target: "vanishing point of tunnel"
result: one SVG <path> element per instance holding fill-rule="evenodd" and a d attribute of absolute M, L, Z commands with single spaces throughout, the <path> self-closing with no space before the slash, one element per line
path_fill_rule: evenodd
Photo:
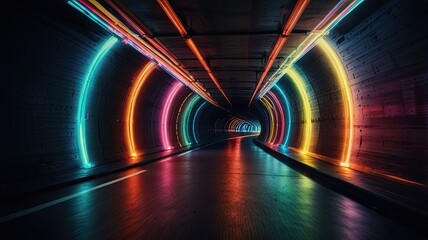
<path fill-rule="evenodd" d="M 428 239 L 428 18 L 426 1 L 419 0 L 120 0 L 42 0 L 7 2 L 2 15 L 2 88 L 1 100 L 0 235 L 2 239 L 350 239 Z"/>

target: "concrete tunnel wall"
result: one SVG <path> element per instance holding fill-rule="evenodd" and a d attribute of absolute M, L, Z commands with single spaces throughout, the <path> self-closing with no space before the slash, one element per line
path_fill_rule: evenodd
<path fill-rule="evenodd" d="M 110 162 L 121 161 L 133 162 L 144 161 L 144 155 L 152 153 L 215 141 L 226 137 L 238 135 L 244 132 L 258 130 L 255 123 L 248 123 L 244 126 L 245 121 L 211 105 L 143 57 L 127 44 L 113 38 L 105 31 L 85 17 L 75 13 L 66 3 L 49 3 L 53 5 L 33 4 L 11 8 L 13 25 L 8 25 L 5 32 L 8 36 L 5 52 L 9 57 L 5 69 L 2 105 L 2 153 L 1 184 L 8 184 L 23 179 L 28 179 L 44 176 L 54 176 L 63 172 L 81 168 L 99 166 Z M 81 132 L 79 121 L 84 125 Z"/>
<path fill-rule="evenodd" d="M 346 72 L 347 84 L 350 90 L 353 111 L 351 115 L 353 119 L 352 147 L 350 151 L 350 167 L 360 170 L 424 184 L 428 181 L 428 153 L 427 110 L 428 102 L 427 87 L 428 69 L 426 64 L 428 57 L 428 42 L 426 29 L 427 17 L 414 2 L 404 1 L 391 1 L 383 5 L 376 6 L 372 12 L 364 12 L 364 6 L 358 8 L 329 34 L 324 39 L 333 48 Z M 311 129 L 307 154 L 338 165 L 344 160 L 343 151 L 347 144 L 346 133 L 350 131 L 345 124 L 347 120 L 343 95 L 344 91 L 335 75 L 335 70 L 322 46 L 318 44 L 297 62 L 295 70 L 302 79 L 310 107 L 310 121 L 306 121 L 303 100 L 288 73 L 277 83 L 290 101 L 292 127 L 288 144 L 274 139 L 277 132 L 269 132 L 269 122 L 277 118 L 273 112 L 269 118 L 269 104 L 274 106 L 274 112 L 279 112 L 279 108 L 267 93 L 263 102 L 258 103 L 257 110 L 262 129 L 259 139 L 272 144 L 288 147 L 298 152 L 302 150 L 305 139 L 304 128 L 310 123 Z M 281 98 L 278 89 L 272 88 L 271 93 Z M 281 100 L 284 109 L 285 101 Z"/>
<path fill-rule="evenodd" d="M 255 104 L 252 111 L 260 122 L 261 127 L 260 140 L 287 147 L 295 151 L 301 151 L 304 142 L 308 143 L 306 154 L 337 165 L 342 162 L 346 141 L 352 138 L 349 163 L 352 168 L 424 183 L 428 182 L 427 143 L 427 54 L 426 17 L 417 6 L 405 1 L 390 1 L 384 5 L 380 5 L 371 12 L 364 12 L 363 7 L 358 8 L 325 38 L 339 58 L 345 70 L 352 99 L 353 134 L 348 138 L 349 129 L 345 122 L 343 91 L 325 52 L 320 46 L 316 46 L 298 61 L 294 69 L 301 80 L 306 93 L 306 103 L 290 75 L 286 74 L 263 100 Z M 2 97 L 2 143 L 4 155 L 1 171 L 2 183 L 13 178 L 30 178 L 42 175 L 53 175 L 62 171 L 82 168 L 82 155 L 79 148 L 76 114 L 83 81 L 90 65 L 104 43 L 110 39 L 110 34 L 62 2 L 46 6 L 34 4 L 10 9 L 12 25 L 6 25 L 4 51 L 8 57 Z M 135 102 L 134 122 L 135 150 L 138 155 L 180 147 L 187 145 L 184 132 L 188 133 L 189 144 L 200 142 L 207 142 L 230 136 L 244 121 L 199 99 L 189 108 L 190 101 L 195 98 L 185 86 L 175 93 L 168 114 L 168 126 L 164 126 L 162 119 L 165 103 L 177 81 L 156 67 L 148 75 Z M 103 57 L 90 86 L 85 115 L 87 151 L 92 165 L 96 166 L 115 161 L 132 161 L 132 155 L 129 145 L 129 119 L 126 114 L 132 90 L 140 73 L 149 62 L 129 46 L 119 41 Z M 306 120 L 305 103 L 310 106 L 311 118 Z M 310 135 L 304 134 L 309 121 L 311 125 Z M 259 130 L 254 122 L 249 122 L 253 130 Z M 169 143 L 165 143 L 164 133 L 169 136 Z M 196 114 L 195 127 L 191 126 Z M 188 108 L 188 115 L 181 113 Z"/>

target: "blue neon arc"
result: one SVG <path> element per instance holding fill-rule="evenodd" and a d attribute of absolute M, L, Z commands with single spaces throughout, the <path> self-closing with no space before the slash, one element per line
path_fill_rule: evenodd
<path fill-rule="evenodd" d="M 83 81 L 79 101 L 77 114 L 78 130 L 78 143 L 84 168 L 88 168 L 92 166 L 89 160 L 86 141 L 86 127 L 85 120 L 87 120 L 87 112 L 86 108 L 89 90 L 91 82 L 99 67 L 102 61 L 105 56 L 118 40 L 118 38 L 112 37 L 106 41 L 96 55 L 88 69 L 88 72 Z"/>
<path fill-rule="evenodd" d="M 199 112 L 201 109 L 206 103 L 205 101 L 204 103 L 202 103 L 196 111 L 194 116 L 192 125 L 193 135 L 196 142 L 196 143 L 200 143 L 199 142 L 196 136 L 195 127 L 195 121 Z"/>
<path fill-rule="evenodd" d="M 275 86 L 274 86 L 276 89 L 281 95 L 285 101 L 287 110 L 287 123 L 288 121 L 287 131 L 285 137 L 285 139 L 283 145 L 284 147 L 288 147 L 290 139 L 291 125 L 292 120 L 291 118 L 291 114 L 290 105 L 289 101 L 287 97 L 284 93 L 282 89 L 277 85 L 275 83 Z"/>

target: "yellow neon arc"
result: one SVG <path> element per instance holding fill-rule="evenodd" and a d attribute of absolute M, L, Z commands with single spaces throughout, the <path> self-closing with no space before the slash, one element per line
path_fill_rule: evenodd
<path fill-rule="evenodd" d="M 128 141 L 128 147 L 130 155 L 133 157 L 137 156 L 137 153 L 135 145 L 134 132 L 134 114 L 135 104 L 144 82 L 150 74 L 155 68 L 155 63 L 150 62 L 145 65 L 141 71 L 132 87 L 128 100 L 128 105 L 127 109 L 126 114 L 127 123 L 126 130 Z"/>
<path fill-rule="evenodd" d="M 343 147 L 341 163 L 342 166 L 349 166 L 352 149 L 353 141 L 354 129 L 353 108 L 352 95 L 350 87 L 348 83 L 349 81 L 345 70 L 341 61 L 339 57 L 331 45 L 322 37 L 317 44 L 326 56 L 333 70 L 340 87 L 342 97 L 344 105 L 345 129 L 345 140 L 343 144 Z"/>
<path fill-rule="evenodd" d="M 261 101 L 266 108 L 268 112 L 270 119 L 269 119 L 270 124 L 269 135 L 267 140 L 270 144 L 272 141 L 272 139 L 274 135 L 274 131 L 275 121 L 273 111 L 273 109 L 268 100 L 263 97 L 262 99 L 261 97 Z"/>
<path fill-rule="evenodd" d="M 304 129 L 301 143 L 300 148 L 301 153 L 305 154 L 308 153 L 310 145 L 312 128 L 312 124 L 311 120 L 312 116 L 311 109 L 311 105 L 309 101 L 309 97 L 304 84 L 304 80 L 296 70 L 295 71 L 294 67 L 288 69 L 287 74 L 295 85 L 300 96 L 303 104 L 304 122 Z"/>

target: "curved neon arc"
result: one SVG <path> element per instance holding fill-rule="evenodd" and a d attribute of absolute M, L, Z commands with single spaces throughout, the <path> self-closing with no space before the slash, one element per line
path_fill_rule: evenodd
<path fill-rule="evenodd" d="M 287 112 L 287 131 L 285 135 L 285 140 L 283 140 L 283 144 L 280 145 L 283 145 L 284 147 L 288 147 L 291 135 L 291 125 L 292 121 L 291 114 L 291 109 L 290 104 L 288 98 L 284 93 L 282 89 L 277 85 L 274 86 L 274 87 L 280 94 L 284 100 L 286 104 Z"/>
<path fill-rule="evenodd" d="M 274 135 L 273 129 L 274 123 L 275 125 L 272 107 L 268 101 L 265 96 L 261 98 L 261 100 L 266 109 L 267 109 L 268 113 L 269 122 L 270 122 L 269 126 L 269 131 L 268 136 L 264 140 L 270 143 L 271 143 L 272 139 L 273 134 Z"/>
<path fill-rule="evenodd" d="M 185 105 L 183 112 L 182 125 L 181 123 L 182 128 L 183 136 L 184 137 L 186 146 L 192 144 L 192 142 L 190 139 L 189 129 L 190 115 L 191 110 L 194 108 L 194 105 L 200 97 L 198 96 L 200 95 L 193 94 L 190 101 L 187 105 Z"/>
<path fill-rule="evenodd" d="M 304 154 L 308 153 L 310 145 L 312 126 L 311 117 L 312 119 L 311 106 L 309 101 L 309 97 L 305 88 L 304 84 L 304 80 L 296 70 L 293 67 L 288 70 L 287 74 L 290 78 L 296 87 L 301 98 L 303 104 L 304 120 L 305 123 L 304 126 L 303 138 L 300 145 L 300 152 Z"/>
<path fill-rule="evenodd" d="M 280 145 L 283 140 L 284 136 L 285 125 L 284 112 L 281 104 L 275 94 L 271 91 L 267 93 L 268 94 L 276 104 L 277 108 L 279 112 L 279 119 L 281 119 L 282 120 L 277 122 L 280 126 L 279 130 L 278 130 L 280 134 L 279 133 L 279 138 L 277 137 L 274 142 L 275 145 Z"/>
<path fill-rule="evenodd" d="M 85 120 L 87 112 L 86 107 L 88 98 L 89 88 L 96 72 L 100 64 L 106 55 L 111 49 L 118 40 L 117 38 L 111 37 L 105 42 L 97 53 L 90 66 L 88 69 L 88 72 L 83 81 L 83 85 L 81 89 L 79 100 L 77 115 L 78 129 L 78 144 L 84 168 L 90 168 L 92 165 L 89 159 L 87 148 L 86 139 L 86 127 Z"/>
<path fill-rule="evenodd" d="M 183 85 L 179 82 L 175 82 L 169 90 L 167 94 L 167 97 L 165 102 L 163 105 L 163 107 L 161 119 L 161 134 L 162 144 L 164 148 L 168 150 L 173 148 L 173 147 L 170 140 L 171 138 L 168 130 L 170 125 L 169 122 L 169 117 L 171 114 L 171 108 L 173 101 L 173 100 Z"/>
<path fill-rule="evenodd" d="M 155 63 L 150 62 L 145 65 L 137 77 L 135 82 L 132 87 L 130 95 L 128 99 L 128 106 L 126 112 L 127 125 L 126 128 L 128 147 L 131 156 L 133 157 L 137 156 L 137 151 L 135 146 L 134 131 L 134 120 L 135 104 L 144 83 L 147 78 L 150 74 L 155 68 Z"/>
<path fill-rule="evenodd" d="M 199 141 L 196 136 L 195 127 L 195 122 L 198 114 L 201 109 L 206 103 L 207 102 L 203 102 L 198 108 L 195 113 L 192 124 L 193 135 L 196 142 L 197 143 L 199 143 Z"/>
<path fill-rule="evenodd" d="M 276 106 L 271 98 L 271 96 L 272 95 L 268 94 L 264 96 L 266 99 L 268 103 L 271 108 L 273 114 L 272 127 L 272 134 L 269 139 L 269 141 L 270 143 L 275 145 L 278 133 L 278 129 L 277 127 L 279 124 L 278 110 L 277 110 Z"/>
<path fill-rule="evenodd" d="M 349 82 L 344 66 L 336 52 L 330 44 L 323 38 L 321 38 L 318 43 L 318 45 L 325 54 L 330 63 L 331 66 L 334 70 L 336 77 L 338 83 L 339 83 L 343 101 L 344 103 L 344 110 L 343 108 L 345 119 L 345 140 L 343 146 L 341 164 L 343 166 L 349 167 L 353 143 L 353 139 L 354 131 L 353 127 L 354 125 L 353 112 L 354 112 L 353 108 L 352 95 L 351 90 L 348 83 Z"/>

